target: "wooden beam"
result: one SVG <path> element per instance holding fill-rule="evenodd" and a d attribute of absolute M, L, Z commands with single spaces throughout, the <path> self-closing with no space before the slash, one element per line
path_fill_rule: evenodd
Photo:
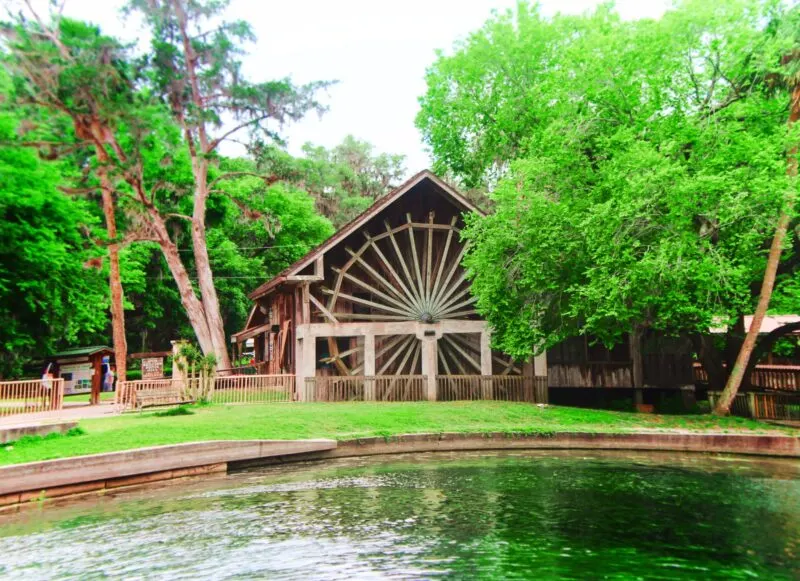
<path fill-rule="evenodd" d="M 407 309 L 408 305 L 401 302 L 377 289 L 369 284 L 346 272 L 343 272 L 334 268 L 334 272 L 341 275 L 346 279 L 360 287 L 371 292 L 371 293 L 380 297 L 396 306 Z M 410 316 L 413 315 L 413 311 L 409 310 Z"/>
<path fill-rule="evenodd" d="M 376 375 L 383 375 L 384 373 L 399 356 L 411 341 L 417 339 L 411 335 L 406 335 L 403 339 L 398 347 L 388 360 L 384 364 L 378 371 Z"/>
<path fill-rule="evenodd" d="M 429 228 L 427 232 L 426 254 L 425 283 L 425 296 L 430 304 L 431 292 L 431 278 L 433 239 L 433 229 Z M 434 217 L 434 213 L 432 210 L 429 214 L 429 224 L 433 224 Z"/>
<path fill-rule="evenodd" d="M 334 323 L 338 323 L 338 321 L 334 315 L 323 306 L 319 300 L 315 298 L 313 294 L 309 293 L 308 296 L 309 300 L 317 307 L 330 322 Z"/>
<path fill-rule="evenodd" d="M 414 267 L 417 279 L 417 288 L 423 304 L 426 310 L 431 308 L 426 298 L 423 286 L 423 279 L 420 267 L 420 263 L 417 251 L 413 227 L 408 230 L 411 251 L 412 259 L 412 263 Z M 408 223 L 412 223 L 410 212 L 407 216 Z"/>
<path fill-rule="evenodd" d="M 237 333 L 236 333 L 231 336 L 236 342 L 240 342 L 244 341 L 270 329 L 272 325 L 269 323 L 249 329 L 246 329 Z"/>
<path fill-rule="evenodd" d="M 401 335 L 412 334 L 416 336 L 421 336 L 425 330 L 434 330 L 437 334 L 472 333 L 480 333 L 487 327 L 486 322 L 481 320 L 451 320 L 447 319 L 428 325 L 415 321 L 349 322 L 339 322 L 338 324 L 324 323 L 298 324 L 296 331 L 299 338 L 310 336 L 318 337 L 339 336 L 343 337 L 352 336 L 362 336 L 366 334 L 385 335 Z M 341 320 L 342 314 L 337 312 L 337 317 Z"/>
<path fill-rule="evenodd" d="M 467 247 L 465 244 L 461 249 L 451 267 L 437 295 L 433 297 L 434 305 L 444 301 L 441 297 L 446 295 L 447 296 L 452 293 L 454 289 L 450 289 L 450 291 L 446 291 L 451 280 L 455 273 L 459 268 Z M 457 289 L 458 284 L 453 286 Z"/>
<path fill-rule="evenodd" d="M 405 316 L 409 316 L 408 312 L 391 306 L 379 304 L 369 300 L 361 298 L 345 293 L 340 292 L 339 297 L 349 301 L 365 305 L 380 310 Z M 322 292 L 328 294 L 334 292 L 329 289 L 323 287 Z"/>
<path fill-rule="evenodd" d="M 413 282 L 413 279 L 395 238 L 389 226 L 388 222 L 385 222 L 385 226 L 389 232 L 389 236 L 392 246 L 404 273 L 407 281 L 411 290 L 411 294 L 416 297 L 417 300 L 420 307 L 424 307 L 424 301 L 421 295 L 416 295 Z"/>
<path fill-rule="evenodd" d="M 431 300 L 433 301 L 434 297 L 438 295 L 439 291 L 439 284 L 441 280 L 441 276 L 446 267 L 446 261 L 453 236 L 454 230 L 455 230 L 454 226 L 458 218 L 454 216 L 451 220 L 450 226 L 448 227 L 448 231 L 444 248 L 441 260 L 439 262 L 436 276 L 431 294 Z"/>
<path fill-rule="evenodd" d="M 409 290 L 389 261 L 374 241 L 377 239 L 370 238 L 369 241 L 371 247 L 378 256 L 385 267 L 395 280 L 406 295 L 402 295 L 395 289 L 396 294 L 406 300 L 411 304 L 417 307 L 420 312 L 422 311 L 422 305 Z"/>

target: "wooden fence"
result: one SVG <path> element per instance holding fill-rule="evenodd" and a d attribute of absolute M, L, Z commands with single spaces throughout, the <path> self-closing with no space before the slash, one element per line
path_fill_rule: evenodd
<path fill-rule="evenodd" d="M 762 389 L 770 390 L 793 391 L 800 391 L 800 366 L 792 365 L 756 365 L 750 377 L 749 385 Z M 694 380 L 698 383 L 708 383 L 708 377 L 706 372 L 700 363 L 694 363 Z"/>
<path fill-rule="evenodd" d="M 247 403 L 263 403 L 286 402 L 292 401 L 294 389 L 294 375 L 234 375 L 215 378 L 214 386 L 209 399 L 214 403 L 232 404 Z"/>
<path fill-rule="evenodd" d="M 423 375 L 409 375 L 405 376 L 330 376 L 306 378 L 304 400 L 322 402 L 361 401 L 426 401 L 426 388 L 427 378 Z M 437 376 L 437 401 L 483 400 L 514 401 L 536 403 L 547 403 L 547 378 L 503 375 L 491 376 L 469 375 Z"/>
<path fill-rule="evenodd" d="M 390 375 L 388 376 L 325 376 L 306 378 L 304 400 L 320 402 L 364 401 L 421 401 L 426 399 L 425 394 L 426 375 Z"/>
<path fill-rule="evenodd" d="M 785 420 L 800 421 L 800 394 L 782 392 L 748 392 L 737 394 L 731 406 L 731 414 L 756 419 Z M 712 407 L 716 404 L 721 392 L 708 392 L 709 403 Z"/>
<path fill-rule="evenodd" d="M 47 380 L 40 379 L 0 382 L 0 416 L 4 416 L 58 410 L 63 409 L 64 381 L 61 377 Z"/>
<path fill-rule="evenodd" d="M 228 375 L 207 380 L 207 385 L 200 378 L 144 380 L 120 382 L 117 387 L 117 403 L 124 408 L 132 408 L 136 406 L 138 394 L 150 394 L 162 392 L 166 395 L 179 394 L 188 400 L 206 399 L 214 403 L 228 404 L 267 403 L 292 401 L 294 386 L 294 375 Z M 165 397 L 165 402 L 174 400 L 174 397 Z"/>
<path fill-rule="evenodd" d="M 446 375 L 437 377 L 437 397 L 438 401 L 481 400 L 510 401 L 536 403 L 544 403 L 548 402 L 547 377 L 514 376 L 508 375 L 480 376 L 476 375 Z"/>
<path fill-rule="evenodd" d="M 192 399 L 203 397 L 214 403 L 226 404 L 288 402 L 295 400 L 295 375 L 228 375 L 215 377 L 211 388 L 204 388 L 198 379 L 180 380 L 167 379 L 120 382 L 117 391 L 117 402 L 125 408 L 136 407 L 138 393 L 152 395 L 160 392 L 168 395 L 177 393 Z M 323 376 L 306 378 L 301 399 L 310 402 L 379 401 L 393 402 L 408 401 L 423 401 L 427 399 L 426 389 L 427 377 L 423 375 L 387 375 L 383 376 Z M 457 375 L 459 376 L 437 376 L 437 399 L 441 401 L 472 400 L 488 400 L 547 403 L 547 377 Z"/>

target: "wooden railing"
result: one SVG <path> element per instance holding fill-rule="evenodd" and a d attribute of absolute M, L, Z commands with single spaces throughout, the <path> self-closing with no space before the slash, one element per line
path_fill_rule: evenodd
<path fill-rule="evenodd" d="M 800 366 L 792 365 L 756 365 L 750 377 L 749 385 L 763 389 L 789 391 L 800 391 Z M 694 380 L 698 383 L 704 383 L 708 382 L 708 375 L 700 363 L 694 363 Z"/>
<path fill-rule="evenodd" d="M 213 390 L 209 399 L 214 403 L 232 404 L 247 403 L 263 403 L 286 402 L 293 401 L 295 375 L 233 375 L 222 377 L 216 377 Z"/>
<path fill-rule="evenodd" d="M 498 375 L 490 376 L 468 375 L 445 375 L 437 377 L 437 400 L 442 401 L 475 400 L 515 401 L 519 402 L 542 403 L 547 403 L 547 377 L 541 377 Z"/>
<path fill-rule="evenodd" d="M 126 408 L 136 407 L 136 392 L 175 391 L 193 400 L 206 399 L 211 402 L 225 404 L 266 403 L 292 401 L 294 389 L 294 375 L 230 375 L 213 378 L 213 385 L 204 386 L 199 378 L 143 380 L 120 382 L 117 389 L 117 403 Z"/>
<path fill-rule="evenodd" d="M 136 397 L 137 392 L 172 391 L 187 395 L 191 392 L 195 391 L 200 380 L 194 379 L 174 379 L 167 378 L 163 379 L 156 379 L 125 381 L 117 384 L 115 403 L 123 408 L 131 408 L 135 407 L 137 401 Z"/>
<path fill-rule="evenodd" d="M 61 377 L 45 380 L 41 379 L 0 382 L 0 416 L 4 416 L 58 410 L 63 409 L 64 381 Z"/>
<path fill-rule="evenodd" d="M 391 375 L 387 376 L 325 376 L 306 378 L 305 385 L 304 400 L 322 402 L 363 401 L 421 401 L 425 399 L 425 390 L 426 376 L 420 375 Z"/>
<path fill-rule="evenodd" d="M 731 414 L 743 417 L 758 419 L 785 420 L 800 421 L 800 394 L 772 392 L 747 392 L 737 394 L 731 406 Z M 708 392 L 709 402 L 712 407 L 716 404 L 721 392 Z"/>

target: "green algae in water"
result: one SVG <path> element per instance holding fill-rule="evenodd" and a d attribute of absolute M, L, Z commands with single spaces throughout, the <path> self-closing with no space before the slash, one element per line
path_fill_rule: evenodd
<path fill-rule="evenodd" d="M 557 579 L 800 579 L 800 463 L 696 456 L 540 452 L 536 453 L 426 454 L 305 464 L 247 472 L 212 481 L 182 481 L 102 498 L 95 497 L 0 516 L 0 574 L 5 578 L 203 578 L 354 579 L 358 578 Z"/>

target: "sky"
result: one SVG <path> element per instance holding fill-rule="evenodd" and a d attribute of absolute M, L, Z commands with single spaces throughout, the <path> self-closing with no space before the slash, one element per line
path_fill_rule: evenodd
<path fill-rule="evenodd" d="M 289 76 L 298 84 L 318 80 L 338 80 L 322 99 L 330 110 L 320 118 L 315 114 L 281 130 L 291 153 L 298 154 L 305 142 L 332 148 L 349 134 L 373 144 L 378 152 L 405 154 L 408 176 L 430 166 L 429 156 L 413 121 L 418 111 L 418 98 L 426 92 L 425 69 L 434 62 L 436 49 L 450 51 L 455 43 L 481 27 L 494 11 L 503 12 L 514 7 L 517 0 L 320 0 L 231 0 L 227 18 L 248 20 L 257 37 L 244 60 L 244 71 L 251 81 L 262 81 Z M 129 42 L 146 37 L 138 22 L 123 20 L 119 12 L 123 0 L 66 0 L 65 15 L 99 24 L 104 32 Z M 666 0 L 617 0 L 617 9 L 624 18 L 659 17 L 670 3 Z M 539 0 L 543 13 L 581 13 L 599 4 L 597 0 Z M 231 155 L 239 152 L 230 149 L 222 152 Z"/>

